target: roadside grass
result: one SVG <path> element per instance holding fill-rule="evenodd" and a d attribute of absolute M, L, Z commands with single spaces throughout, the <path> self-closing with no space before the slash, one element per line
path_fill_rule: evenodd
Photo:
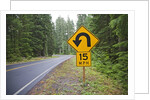
<path fill-rule="evenodd" d="M 82 79 L 83 71 L 82 73 L 83 69 L 82 67 L 76 67 L 76 58 L 74 57 L 70 59 L 61 64 L 54 69 L 50 72 L 38 83 L 26 94 L 31 95 L 123 95 L 121 86 L 109 78 L 99 72 L 97 72 L 95 67 L 86 67 L 85 70 L 86 74 L 85 72 L 86 81 L 85 84 L 83 84 Z"/>
<path fill-rule="evenodd" d="M 21 61 L 11 62 L 6 62 L 6 65 L 17 64 L 27 62 L 37 61 L 47 59 L 53 58 L 57 58 L 59 56 L 52 56 L 50 57 L 33 57 L 29 59 L 30 58 L 22 58 L 22 60 Z"/>

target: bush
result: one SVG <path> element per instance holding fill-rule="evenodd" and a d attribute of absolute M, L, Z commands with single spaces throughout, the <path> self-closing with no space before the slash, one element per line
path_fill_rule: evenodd
<path fill-rule="evenodd" d="M 23 59 L 19 56 L 15 54 L 10 54 L 9 57 L 9 59 L 7 59 L 7 62 L 17 62 L 22 60 Z"/>
<path fill-rule="evenodd" d="M 27 60 L 30 60 L 32 57 L 33 56 L 29 56 L 28 55 Z"/>

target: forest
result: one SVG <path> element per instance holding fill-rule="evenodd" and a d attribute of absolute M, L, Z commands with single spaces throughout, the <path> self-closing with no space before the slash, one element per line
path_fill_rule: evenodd
<path fill-rule="evenodd" d="M 68 17 L 67 21 L 61 16 L 57 18 L 55 22 L 52 21 L 52 14 L 7 14 L 6 17 L 6 58 L 7 62 L 21 61 L 23 58 L 30 59 L 34 57 L 45 57 L 51 56 L 55 54 L 60 54 L 75 55 L 76 51 L 67 44 L 67 40 L 71 37 L 80 26 L 83 25 L 89 30 L 97 37 L 99 38 L 100 42 L 91 50 L 92 56 L 92 67 L 95 67 L 98 72 L 102 73 L 108 77 L 109 77 L 122 85 L 124 93 L 128 94 L 128 14 L 78 14 L 76 23 Z"/>

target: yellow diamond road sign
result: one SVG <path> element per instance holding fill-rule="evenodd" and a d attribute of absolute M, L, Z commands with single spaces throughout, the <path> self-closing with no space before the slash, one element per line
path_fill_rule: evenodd
<path fill-rule="evenodd" d="M 68 44 L 72 46 L 76 51 L 90 51 L 99 41 L 99 39 L 95 37 L 92 33 L 83 26 L 81 26 L 74 34 L 68 41 Z"/>

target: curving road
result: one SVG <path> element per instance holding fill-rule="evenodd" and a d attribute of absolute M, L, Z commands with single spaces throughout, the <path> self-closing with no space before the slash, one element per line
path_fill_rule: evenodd
<path fill-rule="evenodd" d="M 72 57 L 74 56 L 72 55 L 59 55 L 59 57 L 58 58 L 54 58 L 43 60 L 38 61 L 30 62 L 19 64 L 10 65 L 6 66 L 6 95 L 24 95 L 38 82 L 50 71 L 58 65 L 63 62 Z"/>

